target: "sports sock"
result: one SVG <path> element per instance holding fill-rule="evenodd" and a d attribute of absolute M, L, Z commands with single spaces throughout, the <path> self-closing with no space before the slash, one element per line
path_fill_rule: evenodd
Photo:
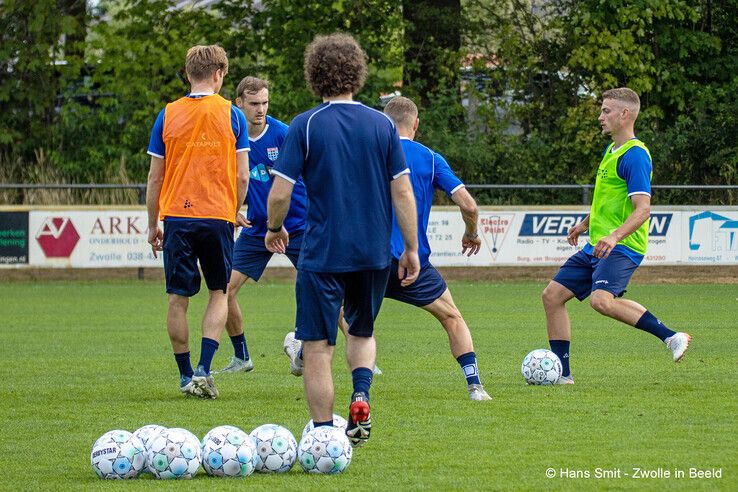
<path fill-rule="evenodd" d="M 562 366 L 562 376 L 566 377 L 570 377 L 569 354 L 570 341 L 564 340 L 549 340 L 550 346 L 552 351 L 557 355 L 561 362 Z"/>
<path fill-rule="evenodd" d="M 217 350 L 219 346 L 218 342 L 212 339 L 203 337 L 201 343 L 201 353 L 200 360 L 197 367 L 202 366 L 206 374 L 210 374 L 210 368 L 214 355 Z"/>
<path fill-rule="evenodd" d="M 463 354 L 456 358 L 461 368 L 468 385 L 471 384 L 481 384 L 479 376 L 476 356 L 474 352 L 470 352 Z"/>
<path fill-rule="evenodd" d="M 372 382 L 373 374 L 373 370 L 368 368 L 360 367 L 352 370 L 353 389 L 354 393 L 363 392 L 369 397 L 369 390 Z"/>
<path fill-rule="evenodd" d="M 674 335 L 676 333 L 667 327 L 651 313 L 647 310 L 638 321 L 634 327 L 652 334 L 663 341 L 667 338 Z"/>
<path fill-rule="evenodd" d="M 234 353 L 235 357 L 244 360 L 249 360 L 249 355 L 247 346 L 245 338 L 243 331 L 240 335 L 232 336 L 230 338 L 234 348 Z"/>
<path fill-rule="evenodd" d="M 179 354 L 175 353 L 174 356 L 181 376 L 192 377 L 194 372 L 191 365 L 190 358 L 190 352 L 180 353 Z"/>
<path fill-rule="evenodd" d="M 315 428 L 323 426 L 327 426 L 332 427 L 333 425 L 333 421 L 331 418 L 331 420 L 323 422 L 315 422 L 314 420 L 314 426 Z"/>

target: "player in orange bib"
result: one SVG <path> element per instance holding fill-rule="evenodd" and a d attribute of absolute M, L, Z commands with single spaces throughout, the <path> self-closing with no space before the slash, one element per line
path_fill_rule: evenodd
<path fill-rule="evenodd" d="M 148 153 L 151 157 L 147 191 L 149 230 L 148 240 L 155 255 L 162 250 L 169 299 L 167 329 L 180 373 L 180 389 L 183 394 L 216 399 L 218 393 L 210 373 L 210 366 L 224 328 L 227 315 L 227 290 L 232 264 L 234 225 L 246 226 L 246 219 L 237 212 L 246 195 L 249 175 L 248 164 L 249 141 L 246 122 L 242 111 L 218 95 L 229 68 L 225 51 L 219 46 L 193 46 L 187 53 L 185 68 L 191 87 L 190 94 L 167 105 L 159 114 L 152 130 Z M 190 297 L 199 291 L 201 282 L 198 261 L 209 292 L 209 301 L 203 317 L 200 361 L 193 372 L 188 341 L 189 334 L 186 315 Z M 163 232 L 159 225 L 159 219 L 164 223 Z"/>

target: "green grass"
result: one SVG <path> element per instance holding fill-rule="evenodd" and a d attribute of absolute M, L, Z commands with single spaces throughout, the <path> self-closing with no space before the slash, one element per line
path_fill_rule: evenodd
<path fill-rule="evenodd" d="M 0 351 L 2 382 L 0 386 L 0 489 L 188 489 L 236 489 L 248 485 L 273 489 L 458 489 L 665 488 L 734 490 L 738 489 L 736 367 L 738 298 L 735 285 L 632 285 L 629 293 L 674 328 L 689 330 L 695 339 L 682 364 L 674 364 L 667 349 L 653 337 L 595 314 L 586 303 L 570 305 L 574 336 L 571 361 L 576 383 L 573 387 L 527 387 L 519 371 L 521 358 L 531 349 L 548 346 L 538 284 L 450 283 L 452 292 L 473 333 L 482 378 L 494 401 L 468 402 L 465 384 L 439 324 L 422 310 L 387 300 L 377 323 L 378 363 L 384 372 L 372 386 L 373 434 L 367 446 L 356 451 L 349 470 L 340 476 L 312 477 L 296 468 L 284 476 L 255 475 L 240 481 L 209 478 L 202 472 L 190 483 L 159 482 L 146 478 L 120 483 L 98 481 L 90 467 L 89 452 L 94 439 L 115 427 L 132 430 L 149 423 L 185 427 L 200 436 L 216 425 L 233 424 L 247 431 L 271 421 L 287 426 L 298 437 L 308 417 L 300 379 L 292 376 L 280 342 L 295 321 L 292 283 L 248 284 L 239 298 L 247 318 L 247 341 L 256 366 L 252 373 L 217 378 L 221 398 L 214 401 L 187 400 L 179 394 L 177 372 L 164 326 L 166 303 L 162 282 L 128 282 L 81 282 L 5 283 L 0 286 Z M 596 468 L 632 473 L 634 467 L 666 470 L 723 469 L 720 479 L 595 479 Z M 351 386 L 340 338 L 334 366 L 338 414 L 346 411 Z M 200 294 L 190 303 L 191 344 L 196 362 L 199 350 L 199 322 L 206 296 Z M 590 479 L 545 478 L 548 468 L 589 471 Z M 223 366 L 233 351 L 225 335 L 213 367 Z"/>

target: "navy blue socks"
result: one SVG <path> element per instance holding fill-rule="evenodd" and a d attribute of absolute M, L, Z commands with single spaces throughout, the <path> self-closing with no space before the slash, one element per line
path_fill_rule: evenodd
<path fill-rule="evenodd" d="M 194 372 L 191 365 L 190 358 L 190 352 L 180 353 L 179 354 L 175 353 L 174 356 L 181 376 L 188 377 L 192 377 Z"/>
<path fill-rule="evenodd" d="M 373 377 L 373 373 L 372 369 L 360 367 L 353 370 L 352 373 L 353 387 L 354 393 L 359 392 L 364 392 L 369 398 L 369 391 L 372 381 Z"/>
<path fill-rule="evenodd" d="M 474 352 L 469 352 L 459 356 L 456 359 L 460 366 L 468 384 L 481 384 L 479 376 L 476 356 Z"/>
<path fill-rule="evenodd" d="M 650 312 L 646 311 L 634 326 L 637 328 L 652 334 L 663 341 L 667 338 L 674 335 L 676 333 L 668 328 Z"/>
<path fill-rule="evenodd" d="M 245 339 L 244 332 L 239 335 L 229 337 L 233 345 L 234 349 L 234 354 L 236 358 L 243 360 L 249 360 L 249 355 L 248 350 Z"/>
<path fill-rule="evenodd" d="M 201 353 L 200 360 L 197 366 L 202 366 L 206 374 L 210 374 L 210 368 L 214 355 L 217 350 L 219 346 L 218 342 L 212 339 L 203 337 L 201 343 Z"/>
<path fill-rule="evenodd" d="M 315 428 L 323 426 L 327 426 L 332 427 L 333 425 L 333 421 L 331 418 L 331 420 L 323 422 L 315 422 L 314 420 L 314 426 Z"/>
<path fill-rule="evenodd" d="M 570 377 L 569 353 L 570 341 L 564 340 L 549 340 L 551 351 L 557 355 L 561 362 L 562 366 L 562 376 L 566 377 Z"/>

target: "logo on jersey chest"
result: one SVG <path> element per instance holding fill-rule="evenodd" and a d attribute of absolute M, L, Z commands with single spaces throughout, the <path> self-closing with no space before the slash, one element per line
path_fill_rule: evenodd
<path fill-rule="evenodd" d="M 263 164 L 258 164 L 251 170 L 250 175 L 252 180 L 256 180 L 262 182 L 266 182 L 270 181 L 271 175 L 270 177 L 269 168 Z"/>
<path fill-rule="evenodd" d="M 268 158 L 273 162 L 276 161 L 279 155 L 279 151 L 278 147 L 274 147 L 272 148 L 268 148 L 266 149 Z"/>

